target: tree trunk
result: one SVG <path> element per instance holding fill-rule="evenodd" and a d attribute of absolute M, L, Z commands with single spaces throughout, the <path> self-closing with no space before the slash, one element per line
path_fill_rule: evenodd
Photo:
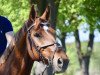
<path fill-rule="evenodd" d="M 82 56 L 81 47 L 81 41 L 80 43 L 79 33 L 78 29 L 77 29 L 74 34 L 75 36 L 75 41 L 77 50 L 78 58 L 80 66 L 81 67 L 82 60 Z"/>
<path fill-rule="evenodd" d="M 33 5 L 31 4 L 36 4 L 38 9 L 37 10 L 38 14 L 41 15 L 42 15 L 45 10 L 46 7 L 48 3 L 47 4 L 47 0 L 30 0 L 30 4 Z"/>
<path fill-rule="evenodd" d="M 62 46 L 64 49 L 66 53 L 66 48 L 67 50 L 65 41 L 66 39 L 66 33 L 62 33 L 62 38 L 60 38 L 62 45 Z"/>
<path fill-rule="evenodd" d="M 58 9 L 60 1 L 61 0 L 47 0 L 51 7 L 51 13 L 50 22 L 52 26 L 52 28 L 56 29 L 56 25 L 57 17 Z"/>
<path fill-rule="evenodd" d="M 90 33 L 89 36 L 89 40 L 87 48 L 87 52 L 84 56 L 83 54 L 82 65 L 82 70 L 84 75 L 89 75 L 89 67 L 91 55 L 93 50 L 94 38 L 94 33 Z"/>
<path fill-rule="evenodd" d="M 89 66 L 90 60 L 90 56 L 85 55 L 85 56 L 82 57 L 82 63 L 81 67 L 83 75 L 89 75 Z"/>
<path fill-rule="evenodd" d="M 80 66 L 82 70 L 83 75 L 89 75 L 89 66 L 92 50 L 93 52 L 93 44 L 94 42 L 93 43 L 94 39 L 94 33 L 90 33 L 89 36 L 89 40 L 87 48 L 87 50 L 86 54 L 83 54 L 81 50 L 81 45 L 79 37 L 79 33 L 77 29 L 75 32 L 76 46 L 77 50 L 78 58 L 80 65 Z"/>

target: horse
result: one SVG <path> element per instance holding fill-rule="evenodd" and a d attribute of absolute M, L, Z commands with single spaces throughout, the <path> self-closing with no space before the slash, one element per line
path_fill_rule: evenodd
<path fill-rule="evenodd" d="M 62 52 L 62 49 L 60 48 L 57 49 L 57 51 L 54 56 L 55 56 L 55 58 L 58 58 L 58 62 L 53 62 L 52 64 L 48 66 L 42 62 L 35 62 L 36 65 L 34 66 L 34 68 L 33 68 L 33 73 L 34 73 L 34 75 L 55 75 L 56 72 L 58 74 L 58 73 L 62 73 L 66 71 L 66 67 L 67 67 L 68 63 L 65 62 L 62 60 L 64 56 L 64 53 Z M 61 52 L 59 52 L 60 50 Z M 60 59 L 62 57 L 62 59 Z M 56 59 L 54 59 L 55 61 Z M 61 50 L 60 49 L 61 49 Z M 65 64 L 66 63 L 66 64 Z"/>
<path fill-rule="evenodd" d="M 55 34 L 55 30 L 51 28 L 49 21 L 50 8 L 48 6 L 46 9 L 42 15 L 43 16 L 37 17 L 37 14 L 35 10 L 34 9 L 34 5 L 32 5 L 29 16 L 28 20 L 24 23 L 23 27 L 15 34 L 15 37 L 13 41 L 14 41 L 14 42 L 13 46 L 12 43 L 10 44 L 6 50 L 6 51 L 9 50 L 10 52 L 5 62 L 1 65 L 0 66 L 0 75 L 30 75 L 33 63 L 35 62 L 33 61 L 36 61 L 44 63 L 45 65 L 49 65 L 53 63 L 55 63 L 54 67 L 55 66 L 61 67 L 61 63 L 65 64 L 67 66 L 64 68 L 67 68 L 69 60 L 67 56 L 62 49 L 60 50 L 59 51 L 59 46 L 57 42 L 56 44 Z M 61 53 L 65 55 L 63 55 L 59 57 L 56 56 L 56 52 L 59 56 L 59 53 L 63 52 Z"/>

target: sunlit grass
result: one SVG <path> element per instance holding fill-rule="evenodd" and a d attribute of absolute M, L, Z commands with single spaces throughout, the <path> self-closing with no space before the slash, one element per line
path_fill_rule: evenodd
<path fill-rule="evenodd" d="M 70 64 L 68 70 L 65 72 L 66 73 L 61 75 L 76 75 L 76 72 L 79 71 L 80 68 L 79 65 L 78 61 L 77 56 L 76 50 L 75 43 L 71 43 L 73 44 L 67 44 L 67 52 L 70 59 Z M 91 74 L 93 71 L 91 70 L 96 69 L 94 70 L 95 72 L 95 73 L 99 71 L 100 73 L 100 42 L 98 43 L 94 43 L 93 53 L 92 54 L 90 64 L 90 70 Z M 82 46 L 82 52 L 84 52 L 85 54 L 87 47 L 87 42 L 83 42 L 81 46 Z M 93 75 L 93 74 L 92 73 L 92 75 Z"/>
<path fill-rule="evenodd" d="M 98 73 L 96 74 L 100 75 L 100 43 L 95 43 L 94 48 L 94 49 L 91 59 L 90 68 L 90 72 L 92 72 L 92 74 Z"/>

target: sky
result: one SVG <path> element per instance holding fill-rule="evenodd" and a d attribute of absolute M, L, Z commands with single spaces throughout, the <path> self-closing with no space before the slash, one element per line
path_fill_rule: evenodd
<path fill-rule="evenodd" d="M 89 39 L 89 31 L 85 32 L 83 30 L 79 30 L 79 36 L 81 41 L 83 42 L 84 41 L 88 41 Z M 95 35 L 94 40 L 94 42 L 100 42 L 100 32 L 97 30 L 95 30 L 94 35 Z M 75 37 L 73 36 L 67 36 L 66 39 L 66 43 L 71 43 L 75 41 Z"/>
<path fill-rule="evenodd" d="M 80 26 L 79 29 L 79 36 L 81 41 L 83 42 L 84 41 L 88 41 L 89 39 L 89 33 L 91 33 L 87 30 L 85 30 L 89 28 L 87 24 L 85 22 L 85 24 Z M 100 33 L 96 28 L 94 32 L 95 37 L 94 38 L 94 42 L 100 42 Z M 75 37 L 73 35 L 71 36 L 67 36 L 66 39 L 66 43 L 70 43 L 75 42 Z M 74 33 L 70 33 L 72 34 Z"/>

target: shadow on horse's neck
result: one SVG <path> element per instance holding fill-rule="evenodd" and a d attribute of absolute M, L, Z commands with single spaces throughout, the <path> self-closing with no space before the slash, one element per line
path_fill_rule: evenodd
<path fill-rule="evenodd" d="M 21 48 L 23 44 L 25 44 L 27 32 L 27 30 L 29 26 L 27 23 L 27 21 L 26 21 L 23 27 L 16 33 L 15 38 L 15 43 L 19 49 L 20 48 Z"/>
<path fill-rule="evenodd" d="M 28 53 L 27 50 L 26 42 L 27 28 L 27 24 L 26 24 L 16 33 L 15 38 L 15 45 L 13 49 L 6 62 L 3 66 L 3 67 L 0 68 L 0 75 L 29 75 L 30 74 L 33 62 L 30 58 Z"/>

